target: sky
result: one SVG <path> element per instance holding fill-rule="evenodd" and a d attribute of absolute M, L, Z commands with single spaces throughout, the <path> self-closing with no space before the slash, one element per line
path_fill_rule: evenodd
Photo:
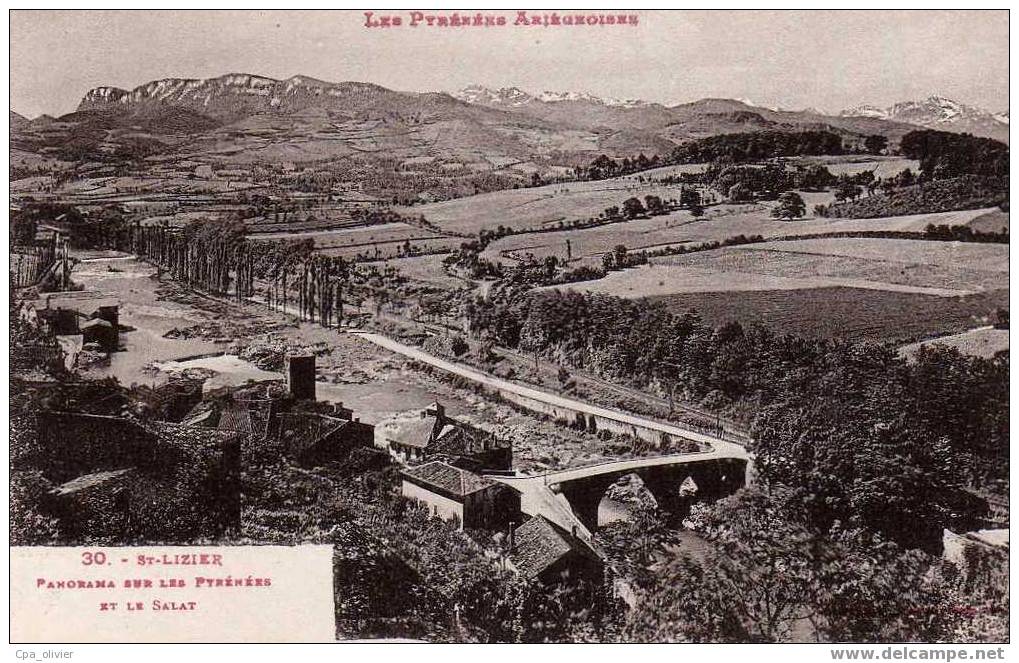
<path fill-rule="evenodd" d="M 229 73 L 250 73 L 281 79 L 300 74 L 333 82 L 364 81 L 403 91 L 453 91 L 475 83 L 497 88 L 515 86 L 530 92 L 575 91 L 609 97 L 646 99 L 671 105 L 708 97 L 740 98 L 760 105 L 793 109 L 812 107 L 832 112 L 866 103 L 881 106 L 936 94 L 995 111 L 1008 109 L 1008 11 L 639 11 L 637 26 L 516 26 L 516 11 L 486 11 L 507 17 L 507 26 L 462 28 L 409 26 L 410 11 L 392 11 L 404 21 L 399 28 L 367 28 L 363 11 L 10 11 L 11 59 L 10 108 L 28 117 L 71 112 L 89 89 L 100 86 L 131 88 L 159 78 L 207 78 Z M 528 13 L 551 14 L 551 9 Z"/>

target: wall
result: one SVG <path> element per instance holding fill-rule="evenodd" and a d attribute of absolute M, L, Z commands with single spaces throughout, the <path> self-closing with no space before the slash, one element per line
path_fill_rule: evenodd
<path fill-rule="evenodd" d="M 402 496 L 421 502 L 428 507 L 429 513 L 448 521 L 455 521 L 462 530 L 464 519 L 464 508 L 462 504 L 451 499 L 429 491 L 404 479 L 402 483 Z"/>
<path fill-rule="evenodd" d="M 582 427 L 592 433 L 602 430 L 606 430 L 616 435 L 625 435 L 644 440 L 657 448 L 670 441 L 671 436 L 660 431 L 633 425 L 601 416 L 580 413 L 568 408 L 556 406 L 546 402 L 529 398 L 510 391 L 499 391 L 500 395 L 506 400 L 533 412 L 546 415 L 563 424 L 578 427 Z"/>
<path fill-rule="evenodd" d="M 517 492 L 501 484 L 496 484 L 466 496 L 464 508 L 464 527 L 476 529 L 502 529 L 511 522 L 520 522 L 520 497 Z"/>

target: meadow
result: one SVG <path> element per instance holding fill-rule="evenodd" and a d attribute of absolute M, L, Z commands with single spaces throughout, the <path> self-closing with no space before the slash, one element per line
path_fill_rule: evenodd
<path fill-rule="evenodd" d="M 806 240 L 759 243 L 652 259 L 649 265 L 611 272 L 604 278 L 570 285 L 574 289 L 625 297 L 661 296 L 681 293 L 780 290 L 843 287 L 957 297 L 1008 287 L 1008 246 L 1003 244 L 965 243 L 877 238 L 823 238 Z"/>
<path fill-rule="evenodd" d="M 937 344 L 954 348 L 967 355 L 989 358 L 1000 352 L 1009 350 L 1009 330 L 990 327 L 983 327 L 959 333 L 906 345 L 900 348 L 900 354 L 908 358 L 914 358 L 920 348 Z"/>
<path fill-rule="evenodd" d="M 943 225 L 965 225 L 996 210 L 988 209 L 869 219 L 832 219 L 812 216 L 812 205 L 831 202 L 832 193 L 803 193 L 808 211 L 807 218 L 791 221 L 774 219 L 770 215 L 774 202 L 737 205 L 724 204 L 709 207 L 704 217 L 694 218 L 687 210 L 678 210 L 668 214 L 585 229 L 533 234 L 513 235 L 491 242 L 483 256 L 489 260 L 518 259 L 529 252 L 539 259 L 551 255 L 566 258 L 566 239 L 570 241 L 572 259 L 585 259 L 591 263 L 599 262 L 602 254 L 621 244 L 631 251 L 659 248 L 664 246 L 725 240 L 738 235 L 759 235 L 770 238 L 852 232 L 899 231 L 922 232 L 928 224 Z M 990 221 L 1000 230 L 1001 221 Z"/>
<path fill-rule="evenodd" d="M 904 343 L 962 332 L 987 324 L 990 316 L 997 307 L 1008 305 L 1008 289 L 955 298 L 920 294 L 840 287 L 791 290 L 776 290 L 688 293 L 649 298 L 677 311 L 694 311 L 715 327 L 735 320 L 746 326 L 759 323 L 777 332 L 815 338 Z"/>

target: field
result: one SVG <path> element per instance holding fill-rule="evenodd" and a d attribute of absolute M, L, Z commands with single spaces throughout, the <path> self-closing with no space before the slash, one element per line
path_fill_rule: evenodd
<path fill-rule="evenodd" d="M 1008 231 L 1010 226 L 1009 219 L 1009 213 L 996 210 L 990 211 L 971 220 L 967 225 L 975 231 L 984 232 L 1000 232 L 1003 230 Z"/>
<path fill-rule="evenodd" d="M 1009 350 L 1009 330 L 989 327 L 983 327 L 956 334 L 902 346 L 900 353 L 908 358 L 916 354 L 920 347 L 934 345 L 943 345 L 955 348 L 965 354 L 987 358 L 994 356 L 998 352 Z"/>
<path fill-rule="evenodd" d="M 470 282 L 447 274 L 443 268 L 443 260 L 449 254 L 433 254 L 428 255 L 398 258 L 382 261 L 363 263 L 368 266 L 373 265 L 380 268 L 391 267 L 395 269 L 403 276 L 409 280 L 447 289 L 453 289 L 470 286 Z"/>
<path fill-rule="evenodd" d="M 957 298 L 853 288 L 836 287 L 778 291 L 711 292 L 682 294 L 650 298 L 662 302 L 675 311 L 696 311 L 705 321 L 717 326 L 734 320 L 746 326 L 757 322 L 778 332 L 813 338 L 905 343 L 934 336 L 957 333 L 987 324 L 987 316 L 998 307 L 1008 305 L 1008 289 Z"/>
<path fill-rule="evenodd" d="M 484 254 L 487 259 L 494 260 L 519 258 L 522 254 L 531 253 L 540 258 L 550 255 L 566 258 L 566 239 L 570 240 L 573 259 L 583 259 L 590 263 L 600 262 L 600 256 L 620 243 L 632 251 L 648 248 L 722 240 L 737 235 L 760 235 L 766 238 L 848 232 L 893 231 L 921 232 L 928 224 L 964 225 L 995 210 L 989 209 L 870 219 L 831 219 L 809 216 L 804 220 L 787 221 L 770 218 L 771 203 L 743 205 L 719 205 L 708 208 L 706 216 L 696 219 L 684 210 L 665 215 L 606 225 L 590 229 L 510 236 L 491 243 Z M 830 193 L 804 193 L 809 214 L 813 204 L 832 200 Z"/>
<path fill-rule="evenodd" d="M 635 196 L 657 195 L 665 199 L 678 197 L 680 187 L 640 183 L 635 175 L 607 180 L 588 182 L 573 182 L 536 187 L 505 190 L 439 202 L 396 208 L 399 213 L 412 216 L 423 215 L 430 222 L 447 231 L 475 235 L 483 228 L 494 229 L 500 225 L 518 230 L 554 227 L 560 222 L 568 223 L 574 220 L 596 217 L 610 206 L 621 206 L 625 199 Z"/>
<path fill-rule="evenodd" d="M 404 223 L 395 222 L 371 225 L 360 225 L 322 230 L 264 232 L 251 235 L 257 240 L 313 240 L 317 251 L 326 255 L 341 256 L 348 258 L 386 259 L 402 256 L 408 242 L 414 251 L 421 252 L 449 251 L 459 246 L 464 240 L 458 237 L 451 237 Z M 442 277 L 441 269 L 433 276 Z"/>
<path fill-rule="evenodd" d="M 659 296 L 696 292 L 767 291 L 835 287 L 844 287 L 958 297 L 1008 286 L 1008 245 L 867 238 L 838 238 L 760 243 L 653 259 L 652 264 L 633 269 L 610 272 L 604 279 L 573 284 L 574 289 L 625 297 Z"/>
<path fill-rule="evenodd" d="M 462 240 L 458 238 L 451 238 L 433 235 L 429 237 L 410 240 L 403 239 L 382 241 L 378 240 L 361 243 L 352 243 L 332 246 L 318 250 L 321 254 L 333 256 L 341 256 L 347 259 L 370 260 L 385 260 L 401 258 L 404 254 L 405 243 L 409 241 L 415 253 L 420 254 L 440 253 L 447 254 L 452 249 L 459 245 Z M 441 276 L 441 271 L 431 275 L 435 277 Z"/>
<path fill-rule="evenodd" d="M 833 174 L 837 176 L 844 174 L 854 175 L 869 170 L 874 172 L 876 177 L 881 178 L 891 177 L 908 168 L 916 175 L 919 171 L 919 162 L 901 157 L 885 157 L 863 156 L 858 157 L 846 156 L 809 156 L 785 160 L 786 164 L 797 165 L 822 164 Z"/>

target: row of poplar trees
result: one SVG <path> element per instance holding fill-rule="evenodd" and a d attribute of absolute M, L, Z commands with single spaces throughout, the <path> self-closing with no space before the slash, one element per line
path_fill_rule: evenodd
<path fill-rule="evenodd" d="M 219 296 L 232 296 L 239 301 L 257 296 L 260 290 L 267 307 L 296 315 L 301 319 L 329 326 L 342 324 L 344 295 L 348 288 L 351 274 L 350 265 L 342 257 L 326 256 L 314 253 L 311 242 L 253 241 L 244 236 L 243 224 L 199 222 L 180 228 L 161 226 L 135 226 L 131 244 L 133 252 L 169 273 L 172 278 L 192 288 Z"/>

